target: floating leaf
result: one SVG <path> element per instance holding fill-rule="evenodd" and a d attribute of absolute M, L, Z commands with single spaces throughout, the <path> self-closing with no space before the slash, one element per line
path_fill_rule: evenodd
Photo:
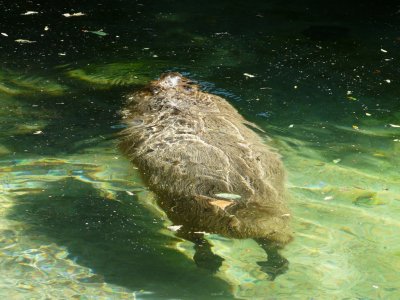
<path fill-rule="evenodd" d="M 241 196 L 237 194 L 225 193 L 218 193 L 214 195 L 220 198 L 231 200 L 237 200 L 241 199 Z"/>
<path fill-rule="evenodd" d="M 64 13 L 63 16 L 68 18 L 71 17 L 76 17 L 85 16 L 85 13 L 79 12 L 78 13 L 74 13 L 72 14 L 68 13 Z"/>
<path fill-rule="evenodd" d="M 170 225 L 172 226 L 168 226 L 168 230 L 169 229 L 174 232 L 178 231 L 183 225 Z"/>
<path fill-rule="evenodd" d="M 248 73 L 243 73 L 244 76 L 248 78 L 253 78 L 256 76 Z"/>
<path fill-rule="evenodd" d="M 376 197 L 376 192 L 372 192 L 362 195 L 358 196 L 353 202 L 355 205 L 360 206 L 366 206 L 383 205 L 384 203 Z"/>
<path fill-rule="evenodd" d="M 36 43 L 36 41 L 34 41 L 23 39 L 17 39 L 14 41 L 18 43 L 25 44 Z"/>
<path fill-rule="evenodd" d="M 82 32 L 87 32 L 98 35 L 99 36 L 105 36 L 109 34 L 105 32 L 101 29 L 97 31 L 82 30 L 84 31 Z"/>
<path fill-rule="evenodd" d="M 20 14 L 24 16 L 38 14 L 38 12 L 34 11 L 28 11 L 22 14 Z"/>

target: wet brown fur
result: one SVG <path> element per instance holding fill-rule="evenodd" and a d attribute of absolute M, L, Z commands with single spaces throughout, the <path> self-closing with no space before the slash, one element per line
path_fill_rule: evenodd
<path fill-rule="evenodd" d="M 203 92 L 188 79 L 183 77 L 178 73 L 166 73 L 158 80 L 152 82 L 145 88 L 128 96 L 128 100 L 123 116 L 127 127 L 122 133 L 120 148 L 140 170 L 150 187 L 159 197 L 159 204 L 174 223 L 194 231 L 202 231 L 219 234 L 234 238 L 262 238 L 284 245 L 292 239 L 289 225 L 290 213 L 285 202 L 284 169 L 279 155 L 262 140 L 249 126 L 257 127 L 246 121 L 224 98 Z M 240 195 L 241 199 L 235 200 L 218 197 L 220 193 Z"/>

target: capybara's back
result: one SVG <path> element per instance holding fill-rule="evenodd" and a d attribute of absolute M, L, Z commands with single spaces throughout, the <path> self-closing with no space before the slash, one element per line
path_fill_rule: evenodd
<path fill-rule="evenodd" d="M 225 100 L 221 97 L 200 91 L 197 86 L 178 73 L 166 73 L 157 81 L 152 82 L 145 88 L 128 96 L 128 102 L 123 114 L 126 125 L 120 146 L 123 151 L 139 169 L 150 187 L 159 196 L 159 203 L 173 222 L 194 231 L 202 231 L 221 234 L 233 238 L 263 238 L 283 245 L 291 239 L 289 227 L 290 214 L 285 203 L 284 180 L 284 171 L 279 154 L 265 144 L 259 136 L 249 127 L 257 127 L 248 122 Z"/>

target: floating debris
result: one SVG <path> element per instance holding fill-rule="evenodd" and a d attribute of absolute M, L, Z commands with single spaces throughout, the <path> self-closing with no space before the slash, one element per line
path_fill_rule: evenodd
<path fill-rule="evenodd" d="M 400 125 L 394 124 L 389 124 L 390 127 L 396 128 L 400 128 Z"/>
<path fill-rule="evenodd" d="M 327 196 L 324 198 L 325 201 L 329 201 L 335 198 L 332 196 Z"/>
<path fill-rule="evenodd" d="M 381 48 L 380 51 L 384 53 L 385 53 L 389 52 L 386 50 Z"/>
<path fill-rule="evenodd" d="M 230 201 L 224 200 L 214 200 L 216 201 L 212 201 L 209 203 L 220 208 L 224 210 L 227 206 L 231 205 L 233 203 L 229 200 Z"/>
<path fill-rule="evenodd" d="M 390 79 L 386 79 L 385 82 L 390 83 L 391 83 L 391 80 Z"/>
<path fill-rule="evenodd" d="M 127 194 L 131 196 L 134 196 L 135 194 L 129 191 L 126 191 Z"/>
<path fill-rule="evenodd" d="M 225 193 L 219 193 L 214 195 L 220 198 L 231 200 L 237 200 L 241 199 L 241 196 L 237 194 Z"/>
<path fill-rule="evenodd" d="M 365 192 L 364 194 L 360 195 L 354 200 L 353 199 L 353 204 L 357 205 L 358 206 L 363 206 L 367 207 L 370 206 L 383 205 L 386 203 L 381 200 L 382 199 L 377 198 L 377 193 L 375 192 Z"/>
<path fill-rule="evenodd" d="M 192 233 L 194 233 L 199 234 L 210 235 L 210 233 L 203 231 L 196 231 Z"/>
<path fill-rule="evenodd" d="M 25 44 L 36 43 L 36 41 L 29 40 L 23 39 L 17 39 L 14 41 L 18 43 Z"/>
<path fill-rule="evenodd" d="M 170 225 L 172 226 L 168 226 L 167 228 L 172 231 L 175 232 L 176 232 L 184 225 Z"/>
<path fill-rule="evenodd" d="M 227 32 L 217 32 L 213 34 L 216 36 L 218 36 L 231 35 Z"/>
<path fill-rule="evenodd" d="M 4 37 L 8 37 L 8 34 L 2 32 L 1 35 L 6 36 Z"/>
<path fill-rule="evenodd" d="M 44 31 L 48 31 L 49 29 L 48 25 L 47 27 L 46 25 L 44 28 Z"/>
<path fill-rule="evenodd" d="M 36 131 L 32 134 L 36 135 L 43 134 L 43 131 L 39 130 L 37 131 Z"/>
<path fill-rule="evenodd" d="M 336 164 L 340 162 L 341 160 L 339 157 L 338 159 L 334 159 L 333 162 L 334 163 Z"/>
<path fill-rule="evenodd" d="M 348 96 L 347 99 L 353 101 L 357 101 L 357 98 L 356 98 L 352 96 Z"/>
<path fill-rule="evenodd" d="M 256 76 L 248 73 L 243 73 L 244 76 L 248 78 L 253 78 Z"/>
<path fill-rule="evenodd" d="M 38 12 L 36 11 L 28 11 L 22 14 L 20 14 L 24 16 L 38 14 Z"/>
<path fill-rule="evenodd" d="M 74 14 L 67 13 L 64 13 L 63 16 L 68 18 L 71 17 L 77 17 L 84 16 L 87 14 L 80 12 L 76 13 L 72 13 Z"/>
<path fill-rule="evenodd" d="M 371 114 L 369 113 L 365 113 L 366 116 L 371 116 Z"/>
<path fill-rule="evenodd" d="M 294 127 L 294 124 L 291 124 L 287 127 L 292 128 Z"/>
<path fill-rule="evenodd" d="M 105 36 L 109 34 L 105 32 L 104 33 L 103 29 L 101 29 L 97 31 L 81 30 L 86 33 L 87 33 L 87 32 L 101 36 Z"/>
<path fill-rule="evenodd" d="M 359 130 L 359 127 L 356 125 L 352 125 L 352 128 L 355 130 Z"/>

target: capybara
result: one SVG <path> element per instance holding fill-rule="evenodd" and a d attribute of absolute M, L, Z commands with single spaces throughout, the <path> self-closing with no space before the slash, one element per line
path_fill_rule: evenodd
<path fill-rule="evenodd" d="M 267 252 L 269 261 L 259 263 L 272 278 L 285 271 L 288 262 L 276 251 L 292 239 L 289 223 L 290 213 L 285 202 L 285 173 L 279 154 L 266 144 L 255 131 L 263 131 L 254 124 L 247 121 L 224 99 L 218 96 L 201 91 L 197 85 L 176 72 L 164 74 L 144 88 L 127 96 L 128 100 L 122 114 L 126 126 L 121 135 L 120 147 L 125 155 L 138 167 L 149 187 L 158 197 L 158 203 L 175 225 L 182 225 L 177 234 L 194 242 L 196 251 L 194 259 L 198 265 L 216 271 L 223 260 L 212 253 L 210 246 L 203 238 L 202 232 L 215 233 L 232 238 L 254 238 Z"/>

